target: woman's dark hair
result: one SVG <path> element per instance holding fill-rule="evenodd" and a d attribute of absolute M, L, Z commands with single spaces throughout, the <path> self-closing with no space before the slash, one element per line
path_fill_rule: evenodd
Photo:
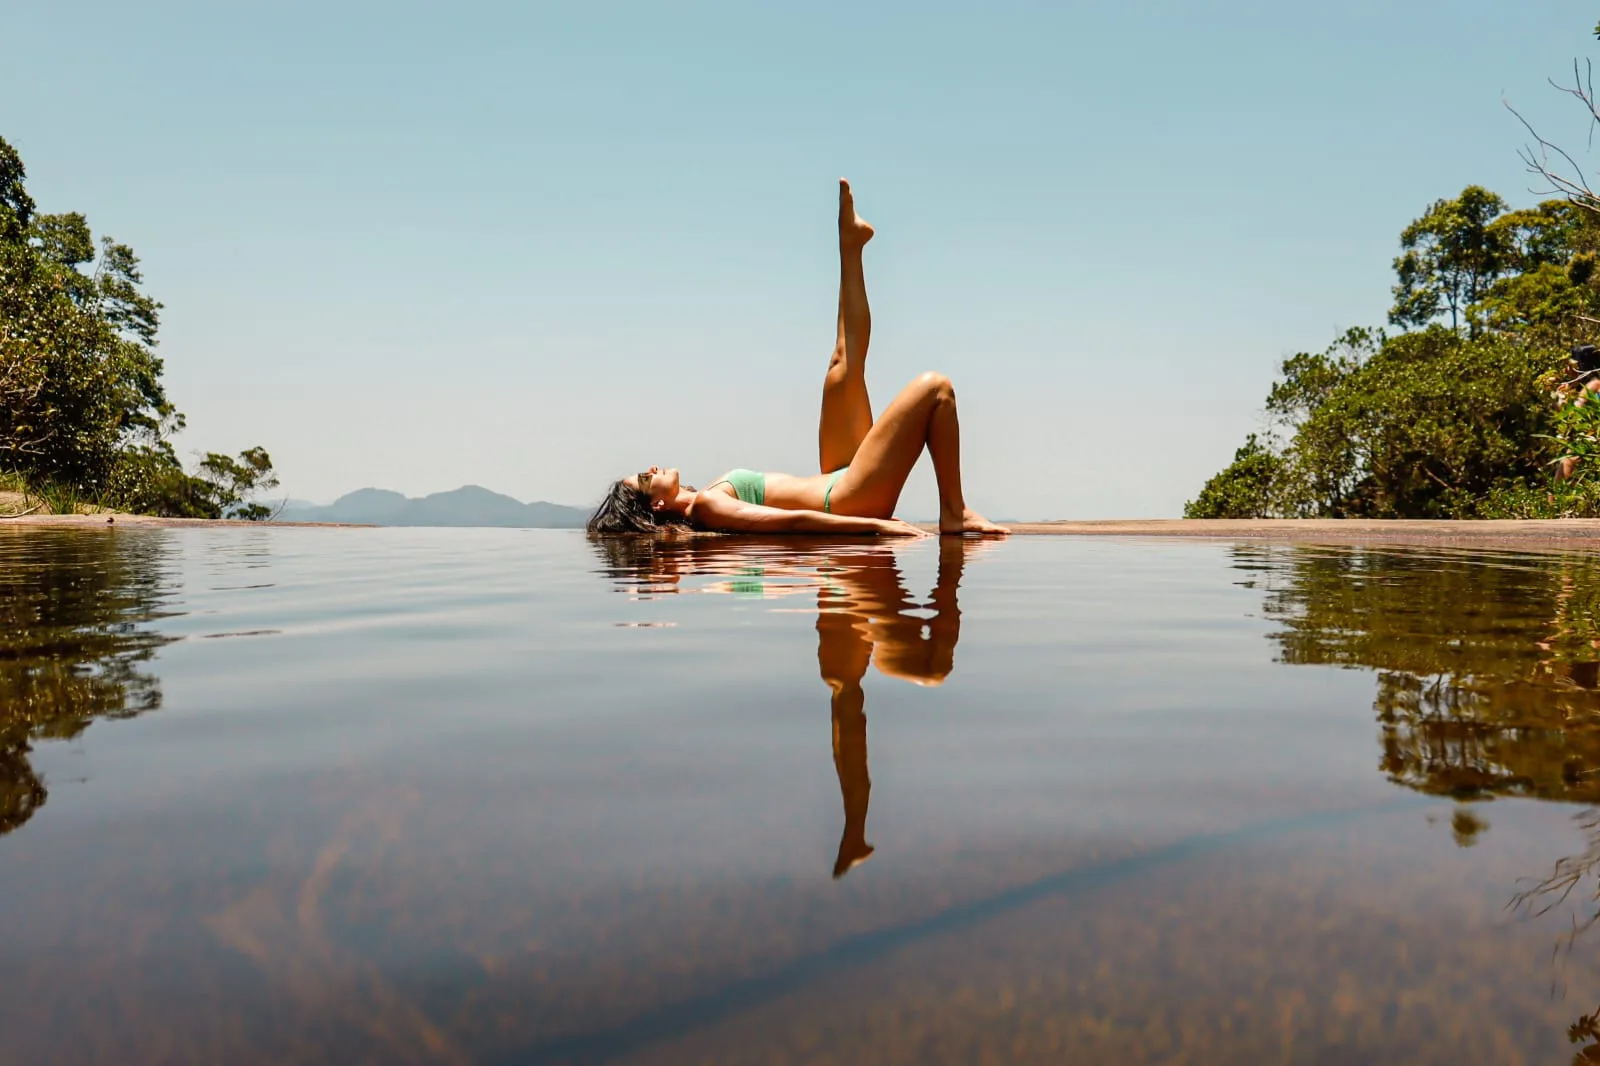
<path fill-rule="evenodd" d="M 672 511 L 654 511 L 647 494 L 619 479 L 611 485 L 605 497 L 588 520 L 587 532 L 591 534 L 653 534 L 666 529 L 679 528 L 688 529 L 691 525 L 686 516 Z"/>

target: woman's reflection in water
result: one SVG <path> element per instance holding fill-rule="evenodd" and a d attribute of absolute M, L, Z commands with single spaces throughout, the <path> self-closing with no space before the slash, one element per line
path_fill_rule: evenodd
<path fill-rule="evenodd" d="M 952 673 L 961 617 L 957 594 L 967 556 L 992 548 L 992 544 L 959 538 L 940 538 L 936 583 L 926 603 L 915 601 L 906 588 L 896 553 L 916 546 L 788 540 L 779 548 L 772 540 L 721 536 L 674 541 L 610 538 L 595 541 L 607 563 L 605 573 L 647 595 L 677 592 L 683 575 L 728 576 L 736 579 L 694 591 L 749 593 L 754 584 L 763 596 L 817 592 L 818 671 L 831 692 L 832 749 L 844 808 L 844 828 L 832 874 L 837 879 L 874 854 L 865 834 L 871 787 L 867 753 L 867 728 L 863 679 L 870 663 L 883 675 L 925 686 L 940 685 Z"/>
<path fill-rule="evenodd" d="M 938 576 L 927 605 L 911 600 L 893 554 L 882 552 L 837 553 L 831 557 L 827 583 L 818 591 L 818 660 L 821 676 L 831 691 L 833 754 L 843 800 L 845 825 L 832 875 L 837 879 L 872 855 L 874 849 L 865 836 L 871 786 L 867 756 L 867 728 L 862 681 L 869 663 L 875 663 L 881 674 L 921 685 L 940 685 L 954 668 L 954 653 L 961 626 L 957 592 L 967 552 L 982 549 L 956 538 L 940 538 Z"/>

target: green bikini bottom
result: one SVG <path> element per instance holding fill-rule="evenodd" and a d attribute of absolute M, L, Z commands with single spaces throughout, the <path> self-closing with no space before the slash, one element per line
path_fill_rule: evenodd
<path fill-rule="evenodd" d="M 831 497 L 834 487 L 839 479 L 848 471 L 848 466 L 834 472 L 827 483 L 824 496 L 824 511 L 831 514 Z"/>

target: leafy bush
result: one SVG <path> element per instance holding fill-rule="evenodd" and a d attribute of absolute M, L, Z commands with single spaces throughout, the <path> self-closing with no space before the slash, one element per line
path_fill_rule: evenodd
<path fill-rule="evenodd" d="M 1196 499 L 1185 504 L 1184 517 L 1192 519 L 1245 519 L 1271 517 L 1271 501 L 1274 497 L 1274 483 L 1281 473 L 1283 465 L 1282 458 L 1260 442 L 1256 434 L 1251 434 L 1243 446 L 1236 451 L 1233 463 L 1207 481 Z"/>

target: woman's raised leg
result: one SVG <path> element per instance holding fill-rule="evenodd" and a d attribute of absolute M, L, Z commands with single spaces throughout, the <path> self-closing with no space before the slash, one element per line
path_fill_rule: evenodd
<path fill-rule="evenodd" d="M 1009 531 L 992 523 L 966 505 L 961 482 L 959 427 L 954 389 L 947 376 L 931 372 L 920 375 L 895 398 L 862 440 L 848 471 L 840 478 L 831 496 L 831 510 L 835 513 L 887 518 L 893 515 L 901 491 L 925 446 L 933 460 L 940 499 L 940 532 L 948 534 L 1004 534 Z"/>
<path fill-rule="evenodd" d="M 874 422 L 864 374 L 865 360 L 870 339 L 871 319 L 864 278 L 863 249 L 874 233 L 873 228 L 856 214 L 849 183 L 841 178 L 839 193 L 839 222 L 840 286 L 836 342 L 824 383 L 819 431 L 819 464 L 824 474 L 848 465 Z"/>

